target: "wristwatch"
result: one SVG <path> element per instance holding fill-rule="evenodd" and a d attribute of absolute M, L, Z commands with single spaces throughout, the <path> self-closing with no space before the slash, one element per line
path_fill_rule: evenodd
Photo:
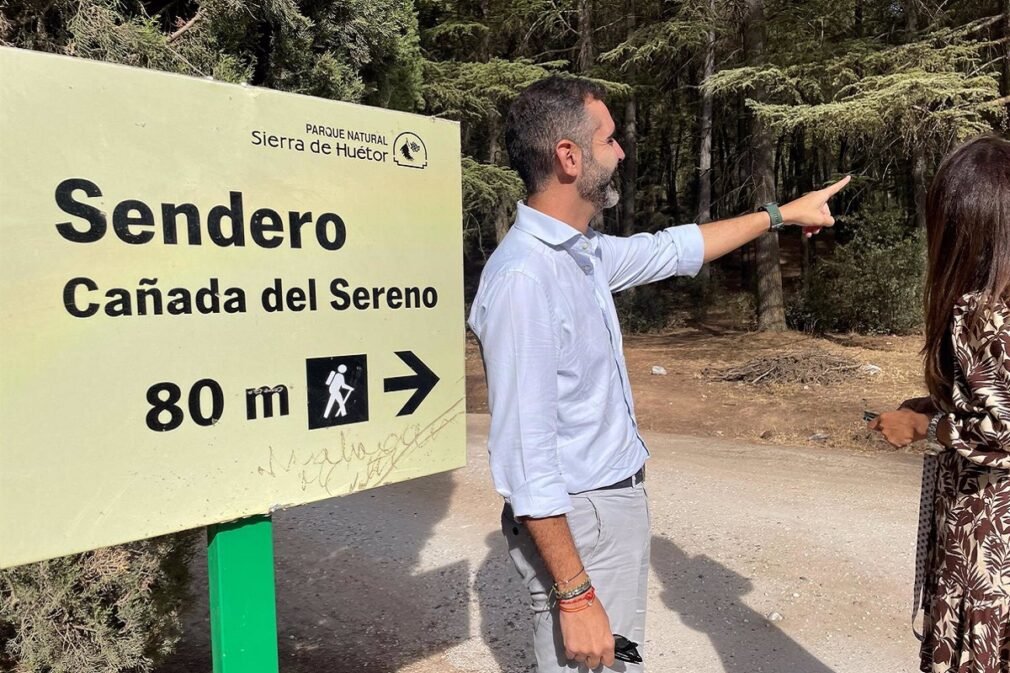
<path fill-rule="evenodd" d="M 927 443 L 937 445 L 940 443 L 937 437 L 938 426 L 940 421 L 944 418 L 945 414 L 943 412 L 939 412 L 934 414 L 929 423 L 927 430 L 926 439 Z"/>
<path fill-rule="evenodd" d="M 762 204 L 757 210 L 758 212 L 763 211 L 767 212 L 771 220 L 769 231 L 777 232 L 782 229 L 785 225 L 778 203 L 772 202 Z"/>

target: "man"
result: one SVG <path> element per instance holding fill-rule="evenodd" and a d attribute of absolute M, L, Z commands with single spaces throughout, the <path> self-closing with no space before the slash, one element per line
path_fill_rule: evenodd
<path fill-rule="evenodd" d="M 785 223 L 816 229 L 834 224 L 826 201 L 846 184 L 849 178 L 782 206 L 720 222 L 672 227 L 655 234 L 639 234 L 626 238 L 601 235 L 588 227 L 593 217 L 619 200 L 610 182 L 623 156 L 601 87 L 583 79 L 552 77 L 529 86 L 512 104 L 506 123 L 506 143 L 511 162 L 525 183 L 527 199 L 519 204 L 515 223 L 485 266 L 468 322 L 482 344 L 491 413 L 489 450 L 493 482 L 506 501 L 502 524 L 512 559 L 531 595 L 534 615 L 534 646 L 539 673 L 608 666 L 620 671 L 643 671 L 623 641 L 615 667 L 615 633 L 643 645 L 650 537 L 643 469 L 649 454 L 638 431 L 612 293 L 679 274 L 694 276 L 705 262 L 715 259 Z"/>

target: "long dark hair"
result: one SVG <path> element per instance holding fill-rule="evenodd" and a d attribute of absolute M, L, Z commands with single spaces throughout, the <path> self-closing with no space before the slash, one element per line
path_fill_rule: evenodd
<path fill-rule="evenodd" d="M 927 205 L 928 266 L 925 293 L 926 341 L 923 350 L 926 383 L 934 400 L 950 400 L 954 370 L 954 356 L 951 331 L 954 306 L 966 294 L 978 294 L 977 309 L 967 320 L 977 320 L 980 310 L 1006 300 L 1010 281 L 1010 142 L 994 136 L 984 136 L 965 143 L 947 156 L 941 164 L 929 190 Z"/>

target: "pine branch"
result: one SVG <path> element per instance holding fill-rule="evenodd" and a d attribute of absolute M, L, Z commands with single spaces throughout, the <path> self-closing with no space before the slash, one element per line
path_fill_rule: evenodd
<path fill-rule="evenodd" d="M 192 63 L 170 46 L 166 45 L 168 52 L 175 58 L 179 60 L 202 77 L 210 77 L 210 76 Z"/>

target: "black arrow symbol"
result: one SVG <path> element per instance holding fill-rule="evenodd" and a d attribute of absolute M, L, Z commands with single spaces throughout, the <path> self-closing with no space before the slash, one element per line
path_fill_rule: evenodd
<path fill-rule="evenodd" d="M 396 416 L 410 415 L 415 412 L 418 407 L 439 381 L 439 377 L 432 372 L 412 351 L 397 351 L 396 355 L 416 373 L 412 375 L 384 379 L 384 392 L 391 392 L 409 390 L 416 390 Z"/>

